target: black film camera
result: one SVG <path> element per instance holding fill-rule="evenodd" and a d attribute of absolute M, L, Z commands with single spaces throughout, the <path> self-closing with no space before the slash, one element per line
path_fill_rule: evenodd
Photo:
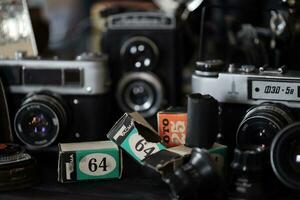
<path fill-rule="evenodd" d="M 105 132 L 109 129 L 110 109 L 110 82 L 109 75 L 106 63 L 107 59 L 105 56 L 85 54 L 80 55 L 74 60 L 62 60 L 56 59 L 46 60 L 38 58 L 28 58 L 21 53 L 17 53 L 16 59 L 6 60 L 0 60 L 0 75 L 5 84 L 11 120 L 14 128 L 14 139 L 24 144 L 31 149 L 39 149 L 51 146 L 53 143 L 62 142 L 73 142 L 86 141 L 98 139 L 105 139 Z"/>
<path fill-rule="evenodd" d="M 180 49 L 180 41 L 177 32 L 175 18 L 162 13 L 146 12 L 134 12 L 114 15 L 109 18 L 107 24 L 107 30 L 103 38 L 103 51 L 109 55 L 109 63 L 114 83 L 113 87 L 116 94 L 117 102 L 122 111 L 137 111 L 145 117 L 152 117 L 164 104 L 172 105 L 176 105 L 176 97 L 179 93 L 180 77 L 179 71 L 181 66 L 180 55 L 178 55 L 177 50 Z"/>

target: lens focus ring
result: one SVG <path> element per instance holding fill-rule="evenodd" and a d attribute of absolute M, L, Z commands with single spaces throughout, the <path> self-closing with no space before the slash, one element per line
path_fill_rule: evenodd
<path fill-rule="evenodd" d="M 60 131 L 63 130 L 66 124 L 66 113 L 62 105 L 59 100 L 51 96 L 42 94 L 34 94 L 25 100 L 15 116 L 14 124 L 15 130 L 17 136 L 24 144 L 33 149 L 45 147 L 51 145 L 56 139 Z"/>
<path fill-rule="evenodd" d="M 300 133 L 299 135 L 300 129 L 300 122 L 297 122 L 288 126 L 279 132 L 274 139 L 271 146 L 271 162 L 272 168 L 276 175 L 279 180 L 288 187 L 300 191 Z"/>
<path fill-rule="evenodd" d="M 138 72 L 134 73 L 125 74 L 123 78 L 119 83 L 117 91 L 117 97 L 118 103 L 121 109 L 126 112 L 129 111 L 136 111 L 145 117 L 149 117 L 154 115 L 162 105 L 163 97 L 163 89 L 161 84 L 158 78 L 152 73 Z"/>
<path fill-rule="evenodd" d="M 260 145 L 265 147 L 269 147 L 273 139 L 278 132 L 286 126 L 294 121 L 293 117 L 288 108 L 281 104 L 265 103 L 261 104 L 261 105 L 250 108 L 242 121 L 239 126 L 237 131 L 236 138 L 237 145 L 240 147 L 252 145 Z"/>

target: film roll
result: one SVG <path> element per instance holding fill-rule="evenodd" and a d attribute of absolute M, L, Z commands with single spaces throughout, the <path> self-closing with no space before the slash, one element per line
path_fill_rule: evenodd
<path fill-rule="evenodd" d="M 218 101 L 213 98 L 212 96 L 208 95 L 203 95 L 199 93 L 196 93 L 188 95 L 188 119 L 186 144 L 185 145 L 189 147 L 196 147 L 209 149 L 215 141 L 218 133 Z"/>

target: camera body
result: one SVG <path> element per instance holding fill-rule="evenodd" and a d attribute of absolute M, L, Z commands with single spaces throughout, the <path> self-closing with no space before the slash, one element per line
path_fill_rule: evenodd
<path fill-rule="evenodd" d="M 103 51 L 109 55 L 109 64 L 111 71 L 113 82 L 113 87 L 116 94 L 117 103 L 121 111 L 136 111 L 145 117 L 153 117 L 163 105 L 175 105 L 177 100 L 180 76 L 179 72 L 181 65 L 180 56 L 177 51 L 180 47 L 180 41 L 177 30 L 175 18 L 159 12 L 133 12 L 131 13 L 117 14 L 109 17 L 107 21 L 107 29 L 102 39 Z"/>
<path fill-rule="evenodd" d="M 225 68 L 221 61 L 215 60 L 213 61 L 198 62 L 195 70 L 192 76 L 192 91 L 203 94 L 208 94 L 214 97 L 220 104 L 220 117 L 219 126 L 225 143 L 232 148 L 236 145 L 238 138 L 236 134 L 240 124 L 243 120 L 244 116 L 251 118 L 251 113 L 255 111 L 260 117 L 258 121 L 264 118 L 269 118 L 269 116 L 274 114 L 277 118 L 282 117 L 277 121 L 286 121 L 283 125 L 275 128 L 280 129 L 285 125 L 292 123 L 296 119 L 300 119 L 300 72 L 296 71 L 290 71 L 284 68 L 272 69 L 265 67 L 258 68 L 251 65 L 243 65 L 238 67 L 232 64 Z M 268 121 L 276 121 L 277 119 L 271 119 Z M 267 112 L 268 116 L 261 114 Z M 255 107 L 262 107 L 256 110 Z M 250 106 L 253 108 L 249 110 Z"/>
<path fill-rule="evenodd" d="M 107 66 L 107 57 L 99 55 L 85 54 L 80 55 L 74 60 L 68 60 L 31 58 L 20 54 L 14 59 L 0 61 L 0 75 L 3 80 L 6 90 L 11 121 L 13 122 L 14 135 L 14 139 L 32 149 L 45 149 L 58 142 L 77 142 L 106 139 L 105 134 L 108 130 L 110 125 L 110 78 Z"/>

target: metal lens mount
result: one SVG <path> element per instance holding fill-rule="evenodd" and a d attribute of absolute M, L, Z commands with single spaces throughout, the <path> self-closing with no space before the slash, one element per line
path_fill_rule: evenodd
<path fill-rule="evenodd" d="M 161 105 L 163 100 L 163 88 L 161 82 L 155 74 L 148 72 L 149 73 L 143 72 L 133 72 L 125 75 L 121 80 L 118 85 L 117 94 L 117 100 L 120 107 L 124 112 L 131 111 L 135 111 L 139 112 L 142 116 L 147 117 L 153 116 L 157 112 Z"/>
<path fill-rule="evenodd" d="M 159 54 L 159 50 L 155 43 L 151 40 L 148 38 L 141 36 L 137 36 L 129 39 L 125 41 L 122 47 L 120 52 L 122 61 L 125 67 L 131 70 L 137 70 L 146 71 L 151 70 L 155 67 L 158 60 Z"/>
<path fill-rule="evenodd" d="M 273 170 L 280 181 L 288 187 L 299 191 L 300 189 L 300 131 L 300 122 L 298 122 L 288 126 L 279 132 L 274 139 L 271 146 L 271 163 Z"/>
<path fill-rule="evenodd" d="M 24 101 L 21 107 L 15 115 L 14 126 L 17 137 L 26 145 L 31 148 L 34 149 L 50 146 L 56 139 L 60 131 L 63 130 L 66 124 L 66 113 L 63 106 L 59 100 L 51 96 L 42 94 L 33 94 Z"/>
<path fill-rule="evenodd" d="M 260 145 L 267 148 L 270 147 L 272 141 L 275 136 L 282 129 L 289 124 L 293 123 L 293 117 L 288 108 L 282 104 L 266 103 L 261 104 L 261 105 L 250 108 L 242 121 L 239 126 L 237 131 L 236 138 L 237 145 L 240 147 L 255 145 Z"/>

